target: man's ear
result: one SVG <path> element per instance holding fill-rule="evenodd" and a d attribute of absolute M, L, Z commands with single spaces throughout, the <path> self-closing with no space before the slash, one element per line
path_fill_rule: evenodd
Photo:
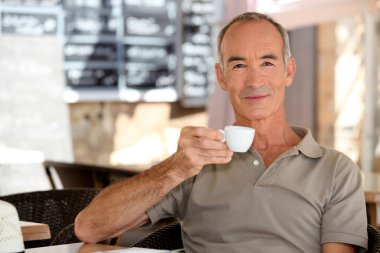
<path fill-rule="evenodd" d="M 294 57 L 290 57 L 287 63 L 286 81 L 286 86 L 288 87 L 292 84 L 296 70 L 296 64 L 295 59 Z"/>
<path fill-rule="evenodd" d="M 227 90 L 227 86 L 224 80 L 224 77 L 222 68 L 219 63 L 216 63 L 214 67 L 218 82 L 220 86 L 223 90 Z"/>

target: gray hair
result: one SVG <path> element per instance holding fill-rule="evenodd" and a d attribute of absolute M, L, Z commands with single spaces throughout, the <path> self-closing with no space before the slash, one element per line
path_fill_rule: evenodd
<path fill-rule="evenodd" d="M 223 27 L 219 33 L 217 41 L 218 51 L 219 60 L 221 65 L 223 64 L 222 62 L 221 47 L 221 43 L 224 36 L 229 27 L 233 24 L 240 21 L 254 21 L 265 20 L 269 22 L 275 26 L 275 27 L 279 32 L 283 40 L 284 44 L 283 55 L 285 64 L 286 66 L 287 62 L 291 56 L 290 44 L 289 40 L 289 36 L 285 28 L 281 25 L 272 19 L 271 17 L 264 14 L 259 13 L 255 12 L 247 12 L 238 16 L 231 20 L 228 24 Z"/>

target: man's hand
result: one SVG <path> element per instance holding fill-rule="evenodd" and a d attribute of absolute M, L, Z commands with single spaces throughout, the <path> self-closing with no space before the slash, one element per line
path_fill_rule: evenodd
<path fill-rule="evenodd" d="M 228 163 L 231 159 L 233 152 L 228 149 L 226 144 L 220 141 L 223 139 L 223 134 L 219 131 L 214 129 L 203 127 L 186 127 L 182 129 L 178 144 L 177 152 L 168 159 L 170 160 L 169 165 L 172 168 L 170 172 L 171 176 L 184 180 L 198 174 L 204 165 L 211 164 L 219 164 Z"/>

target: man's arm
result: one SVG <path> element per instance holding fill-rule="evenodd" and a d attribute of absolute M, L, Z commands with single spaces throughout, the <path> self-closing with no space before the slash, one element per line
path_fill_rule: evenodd
<path fill-rule="evenodd" d="M 353 245 L 349 244 L 339 243 L 326 243 L 322 245 L 322 252 L 325 253 L 357 253 L 357 247 Z"/>
<path fill-rule="evenodd" d="M 75 223 L 75 232 L 78 238 L 86 242 L 93 243 L 114 237 L 119 235 L 125 231 L 138 227 L 148 222 L 148 218 L 146 211 L 150 208 L 174 188 L 187 179 L 198 174 L 204 165 L 213 163 L 218 164 L 229 162 L 233 153 L 227 149 L 226 145 L 220 141 L 224 136 L 217 130 L 201 127 L 185 127 L 182 131 L 179 139 L 177 152 L 167 159 L 148 170 L 141 173 L 129 179 L 112 185 L 101 191 L 94 199 L 87 208 L 78 214 Z"/>

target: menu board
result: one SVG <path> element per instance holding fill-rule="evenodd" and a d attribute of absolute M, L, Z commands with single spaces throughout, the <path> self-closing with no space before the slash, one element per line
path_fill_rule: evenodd
<path fill-rule="evenodd" d="M 54 35 L 58 34 L 58 16 L 59 8 L 61 4 L 61 0 L 0 0 L 0 10 L 1 34 L 15 34 L 29 36 Z"/>
<path fill-rule="evenodd" d="M 135 0 L 125 0 L 123 5 L 124 17 L 124 39 L 126 87 L 138 89 L 151 89 L 176 86 L 176 75 L 177 55 L 176 46 L 178 42 L 176 40 L 177 32 L 176 28 L 177 16 L 176 12 L 177 8 L 177 1 L 173 0 L 137 1 Z"/>
<path fill-rule="evenodd" d="M 213 13 L 215 9 L 215 5 L 213 0 L 194 1 L 188 0 L 183 0 L 182 7 L 183 16 L 182 19 L 183 26 L 182 51 L 182 58 L 183 72 L 180 76 L 183 78 L 182 83 L 182 104 L 186 106 L 204 106 L 207 100 L 209 94 L 210 86 L 212 82 L 214 59 L 212 41 L 212 29 L 211 25 L 213 21 Z"/>
<path fill-rule="evenodd" d="M 3 0 L 0 2 L 4 5 L 19 6 L 26 6 L 33 7 L 31 6 L 42 7 L 53 7 L 57 6 L 61 4 L 61 0 Z"/>
<path fill-rule="evenodd" d="M 105 88 L 110 87 L 117 87 L 118 78 L 118 74 L 116 69 L 87 68 L 70 68 L 65 71 L 66 77 L 67 85 L 75 87 L 101 87 Z"/>
<path fill-rule="evenodd" d="M 85 10 L 81 8 L 77 9 L 70 9 L 66 10 L 65 33 L 67 36 L 78 35 L 116 35 L 116 29 L 117 22 L 116 19 L 118 18 L 109 14 L 111 13 L 102 11 L 89 9 Z"/>
<path fill-rule="evenodd" d="M 107 62 L 111 61 L 115 61 L 117 58 L 117 50 L 116 43 L 79 43 L 68 42 L 64 45 L 63 52 L 64 50 L 65 61 L 107 61 Z"/>
<path fill-rule="evenodd" d="M 64 31 L 65 41 L 63 49 L 65 60 L 65 73 L 67 85 L 75 89 L 99 88 L 106 89 L 117 89 L 118 85 L 119 73 L 117 68 L 118 60 L 118 47 L 116 42 L 117 24 L 118 17 L 115 12 L 116 5 L 114 1 L 109 1 L 95 0 L 91 1 L 75 0 L 66 0 L 62 2 L 65 16 L 65 27 Z"/>
<path fill-rule="evenodd" d="M 64 8 L 67 9 L 74 9 L 83 8 L 87 9 L 106 10 L 110 10 L 114 8 L 119 5 L 120 5 L 121 0 L 63 0 Z"/>
<path fill-rule="evenodd" d="M 2 33 L 7 34 L 33 35 L 53 35 L 57 33 L 57 16 L 53 14 L 41 14 L 43 13 L 36 14 L 32 13 L 12 12 L 1 12 L 1 27 Z"/>
<path fill-rule="evenodd" d="M 113 90 L 120 94 L 127 90 L 143 94 L 148 91 L 157 90 L 162 94 L 168 89 L 171 94 L 176 93 L 184 106 L 204 106 L 207 100 L 212 81 L 214 60 L 212 42 L 212 25 L 215 8 L 214 0 L 53 0 L 0 0 L 0 6 L 1 34 L 8 34 L 29 36 L 54 35 L 62 38 L 62 45 L 66 83 L 69 90 L 90 94 L 93 89 L 100 89 Z M 115 96 L 128 101 L 126 96 Z"/>

